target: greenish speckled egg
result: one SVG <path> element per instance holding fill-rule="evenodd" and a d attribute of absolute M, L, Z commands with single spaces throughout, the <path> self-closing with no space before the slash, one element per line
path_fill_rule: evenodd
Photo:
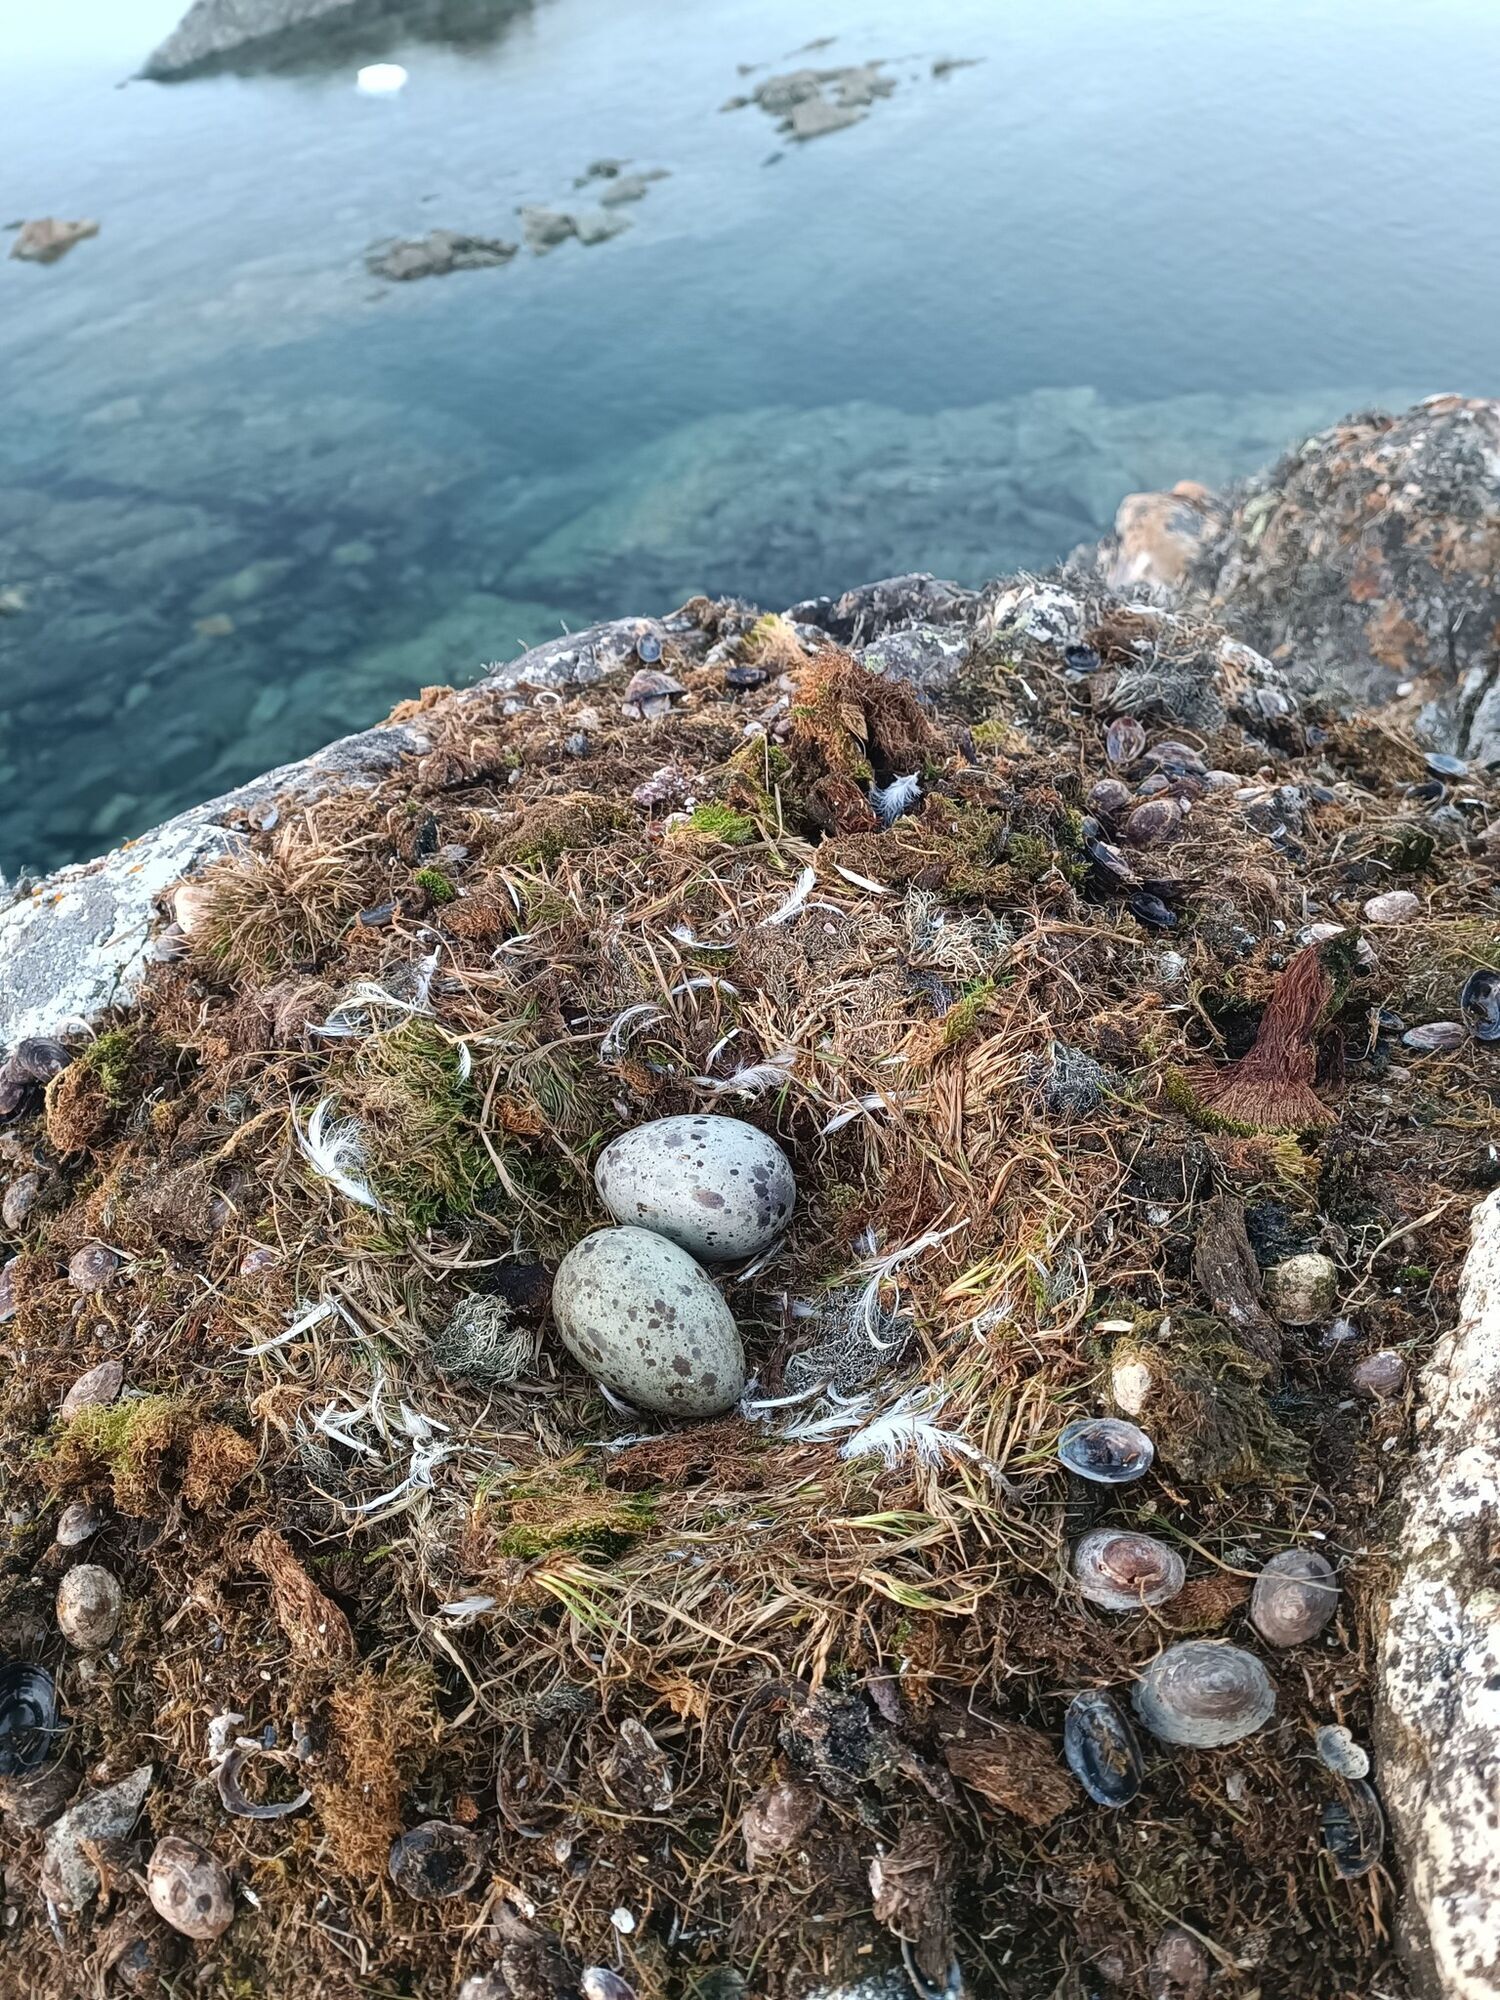
<path fill-rule="evenodd" d="M 602 1151 L 594 1172 L 600 1197 L 618 1222 L 651 1230 L 707 1262 L 726 1262 L 756 1255 L 784 1231 L 796 1203 L 796 1186 L 791 1163 L 776 1141 L 743 1120 L 715 1114 L 687 1114 L 655 1120 L 621 1134 Z"/>
<path fill-rule="evenodd" d="M 721 1415 L 736 1404 L 746 1383 L 743 1347 L 733 1317 L 713 1284 L 686 1251 L 654 1232 L 633 1226 L 602 1229 L 584 1238 L 564 1258 L 553 1281 L 552 1310 L 558 1331 L 571 1354 L 596 1379 L 638 1408 L 685 1419 Z"/>

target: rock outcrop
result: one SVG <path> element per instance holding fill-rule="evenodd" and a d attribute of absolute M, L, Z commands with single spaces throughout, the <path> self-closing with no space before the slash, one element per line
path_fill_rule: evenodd
<path fill-rule="evenodd" d="M 1371 706 L 1416 692 L 1427 698 L 1420 727 L 1432 746 L 1489 766 L 1500 761 L 1500 402 L 1447 395 L 1429 399 L 1398 415 L 1374 412 L 1354 416 L 1306 441 L 1224 503 L 1196 486 L 1126 497 L 1102 560 L 1113 582 L 1152 585 L 1229 623 L 1260 651 Z"/>
<path fill-rule="evenodd" d="M 1500 1602 L 1495 1583 L 1496 1539 L 1500 1518 L 1500 1195 L 1490 1195 L 1477 1209 L 1459 1324 L 1423 1372 L 1419 1445 L 1404 1486 L 1398 1578 L 1390 1601 L 1381 1655 L 1381 1695 L 1377 1740 L 1381 1786 L 1406 1871 L 1405 1938 L 1417 1993 L 1447 2000 L 1493 2000 L 1500 1991 L 1500 1828 L 1497 1824 L 1497 1788 L 1500 1784 Z"/>
<path fill-rule="evenodd" d="M 195 0 L 177 26 L 148 58 L 140 74 L 154 81 L 171 81 L 226 69 L 293 68 L 357 51 L 368 57 L 405 38 L 475 41 L 501 32 L 509 20 L 528 10 L 533 0 Z"/>

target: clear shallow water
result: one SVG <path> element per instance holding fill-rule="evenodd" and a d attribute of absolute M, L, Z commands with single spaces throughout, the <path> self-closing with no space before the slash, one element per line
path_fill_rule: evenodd
<path fill-rule="evenodd" d="M 1447 388 L 1500 391 L 1493 214 L 1500 181 L 1500 12 L 1471 0 L 1267 0 L 937 0 L 921 10 L 875 0 L 533 0 L 461 50 L 383 30 L 297 70 L 119 87 L 177 18 L 175 0 L 76 0 L 69 8 L 0 13 L 0 215 L 96 215 L 103 231 L 52 268 L 0 261 L 0 587 L 21 589 L 25 610 L 0 621 L 0 868 L 77 858 L 373 717 L 424 681 L 459 680 L 566 623 L 724 590 L 778 603 L 906 567 L 971 579 L 1056 558 L 1106 525 L 1123 491 L 1180 477 L 1228 478 L 1359 403 Z M 573 179 L 601 154 L 668 170 L 613 241 L 399 287 L 364 270 L 371 242 L 441 226 L 514 238 L 518 203 L 586 204 Z M 795 147 L 759 109 L 717 109 L 771 70 L 886 57 L 898 87 L 856 127 Z M 356 94 L 358 61 L 395 54 L 412 76 L 395 100 Z M 814 34 L 837 39 L 814 57 L 791 55 Z M 979 59 L 935 78 L 935 57 Z"/>

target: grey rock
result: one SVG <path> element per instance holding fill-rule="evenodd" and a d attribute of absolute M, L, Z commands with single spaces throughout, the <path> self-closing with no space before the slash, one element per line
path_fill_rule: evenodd
<path fill-rule="evenodd" d="M 891 679 L 907 681 L 925 693 L 934 693 L 952 686 L 969 652 L 969 637 L 965 628 L 918 624 L 895 628 L 856 654 L 866 667 Z"/>
<path fill-rule="evenodd" d="M 1396 1551 L 1397 1572 L 1381 1644 L 1375 1742 L 1384 1801 L 1401 1853 L 1406 1883 L 1402 1938 L 1415 1993 L 1423 2000 L 1493 2000 L 1497 1993 L 1495 1912 L 1500 1908 L 1500 1828 L 1494 1810 L 1493 1781 L 1497 1755 L 1496 1688 L 1500 1686 L 1500 1623 L 1495 1614 L 1494 1544 L 1500 1497 L 1500 1192 L 1477 1206 L 1457 1328 L 1438 1345 L 1422 1374 L 1416 1441 L 1404 1488 L 1404 1518 Z"/>
<path fill-rule="evenodd" d="M 537 205 L 524 205 L 518 212 L 527 245 L 535 254 L 542 254 L 566 241 L 576 234 L 576 222 L 573 213 Z"/>

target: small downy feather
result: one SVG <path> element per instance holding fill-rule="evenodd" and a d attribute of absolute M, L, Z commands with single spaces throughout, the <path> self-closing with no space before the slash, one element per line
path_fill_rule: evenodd
<path fill-rule="evenodd" d="M 692 1079 L 698 1087 L 718 1095 L 732 1094 L 752 1098 L 781 1087 L 789 1078 L 795 1066 L 796 1052 L 789 1048 L 776 1052 L 763 1062 L 742 1067 L 726 1077 L 697 1076 Z"/>
<path fill-rule="evenodd" d="M 946 1392 L 938 1385 L 923 1385 L 904 1393 L 887 1409 L 845 1440 L 838 1453 L 844 1460 L 876 1455 L 891 1469 L 910 1454 L 923 1466 L 936 1467 L 951 1459 L 960 1457 L 983 1463 L 983 1455 L 957 1433 L 940 1428 L 936 1421 L 946 1399 Z"/>
<path fill-rule="evenodd" d="M 364 1146 L 361 1128 L 354 1119 L 338 1120 L 333 1119 L 333 1099 L 324 1096 L 317 1104 L 305 1129 L 298 1125 L 294 1114 L 293 1121 L 298 1147 L 315 1172 L 332 1183 L 350 1200 L 379 1212 L 383 1206 L 356 1171 L 363 1164 Z"/>
<path fill-rule="evenodd" d="M 912 810 L 922 796 L 922 789 L 919 774 L 894 777 L 885 787 L 872 787 L 869 796 L 871 805 L 882 827 L 888 827 L 902 815 Z"/>

